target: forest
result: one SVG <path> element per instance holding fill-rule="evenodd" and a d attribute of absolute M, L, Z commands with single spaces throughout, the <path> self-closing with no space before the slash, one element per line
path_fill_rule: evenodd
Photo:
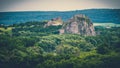
<path fill-rule="evenodd" d="M 48 22 L 45 21 L 41 22 L 37 22 L 36 21 L 32 22 L 29 22 L 17 24 L 15 24 L 7 26 L 1 24 L 0 27 L 0 68 L 120 68 L 120 27 L 115 27 L 107 28 L 100 26 L 95 26 L 95 30 L 97 34 L 96 36 L 82 36 L 78 34 L 62 34 L 60 35 L 58 30 L 62 27 L 61 25 L 57 26 L 50 26 L 46 28 L 42 27 Z"/>
<path fill-rule="evenodd" d="M 86 10 L 82 10 L 68 11 L 27 11 L 11 12 L 0 12 L 0 23 L 3 24 L 9 25 L 19 23 L 23 22 L 21 23 L 24 23 L 30 21 L 40 21 L 49 20 L 53 18 L 60 17 L 61 17 L 63 21 L 67 21 L 69 19 L 74 15 L 79 14 L 83 14 L 89 17 L 92 21 L 92 22 L 97 23 L 97 22 L 102 23 L 111 23 L 120 24 L 120 16 L 119 18 L 120 14 L 120 9 L 84 9 Z"/>

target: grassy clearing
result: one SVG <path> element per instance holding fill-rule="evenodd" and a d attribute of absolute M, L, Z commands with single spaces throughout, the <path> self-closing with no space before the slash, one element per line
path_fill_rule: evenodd
<path fill-rule="evenodd" d="M 12 31 L 12 27 L 9 27 L 5 29 L 6 28 L 0 27 L 0 34 L 7 33 L 11 33 Z"/>
<path fill-rule="evenodd" d="M 110 23 L 93 23 L 94 26 L 98 26 L 111 27 L 120 27 L 120 24 Z"/>
<path fill-rule="evenodd" d="M 7 32 L 12 30 L 12 27 L 8 27 L 7 29 L 0 27 L 0 30 L 4 32 Z"/>

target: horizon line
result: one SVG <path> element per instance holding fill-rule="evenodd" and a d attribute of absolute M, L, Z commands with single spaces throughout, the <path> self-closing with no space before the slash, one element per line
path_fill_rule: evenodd
<path fill-rule="evenodd" d="M 112 9 L 119 10 L 120 8 L 91 8 L 87 9 L 81 9 L 69 10 L 18 10 L 12 11 L 14 10 L 8 11 L 0 11 L 1 12 L 65 12 L 74 11 L 85 10 L 89 10 L 100 9 L 104 9 L 102 10 L 107 9 L 109 9 L 107 10 Z"/>

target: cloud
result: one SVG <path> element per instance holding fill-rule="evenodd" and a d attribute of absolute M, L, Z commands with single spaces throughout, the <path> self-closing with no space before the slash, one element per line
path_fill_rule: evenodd
<path fill-rule="evenodd" d="M 0 11 L 7 10 L 11 5 L 11 7 L 16 5 L 13 4 L 19 3 L 24 1 L 26 0 L 0 0 Z"/>
<path fill-rule="evenodd" d="M 119 8 L 120 4 L 120 0 L 98 0 L 98 2 L 102 3 L 114 8 Z"/>
<path fill-rule="evenodd" d="M 25 11 L 40 10 L 44 10 L 48 11 L 55 10 L 61 11 L 68 10 L 76 10 L 83 9 L 98 8 L 120 8 L 119 6 L 120 6 L 119 4 L 120 2 L 119 0 L 1 0 L 0 5 L 0 11 Z"/>

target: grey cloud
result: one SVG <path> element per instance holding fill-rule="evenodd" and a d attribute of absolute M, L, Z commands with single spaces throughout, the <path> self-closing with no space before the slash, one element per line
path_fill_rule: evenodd
<path fill-rule="evenodd" d="M 13 5 L 13 4 L 25 1 L 28 1 L 26 0 L 0 0 L 0 11 L 3 11 L 7 9 L 8 7 Z"/>
<path fill-rule="evenodd" d="M 96 0 L 99 2 L 107 5 L 114 8 L 120 8 L 120 0 Z"/>
<path fill-rule="evenodd" d="M 8 9 L 8 8 L 13 6 L 17 6 L 17 3 L 23 2 L 27 1 L 25 2 L 31 1 L 35 2 L 33 1 L 40 1 L 38 2 L 42 1 L 46 1 L 46 2 L 51 0 L 0 0 L 0 11 L 4 11 Z M 113 8 L 120 8 L 119 5 L 120 7 L 119 2 L 120 4 L 120 0 L 74 0 L 79 2 L 80 1 L 87 1 L 85 2 L 90 1 L 95 2 L 101 4 L 105 4 L 110 7 Z M 69 2 L 69 0 L 68 0 L 68 4 Z M 105 7 L 106 7 L 106 6 L 105 5 Z"/>

